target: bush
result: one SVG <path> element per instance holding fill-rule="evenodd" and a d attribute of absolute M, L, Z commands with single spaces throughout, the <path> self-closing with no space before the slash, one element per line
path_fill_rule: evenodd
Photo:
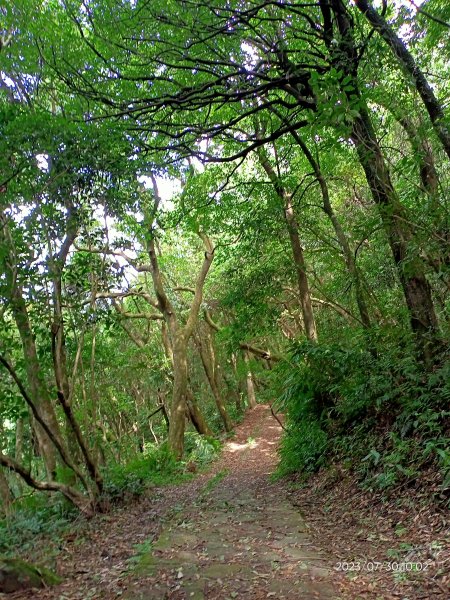
<path fill-rule="evenodd" d="M 296 472 L 301 471 L 308 473 L 314 472 L 323 464 L 324 454 L 326 450 L 328 438 L 327 434 L 322 430 L 316 421 L 309 422 L 304 421 L 289 427 L 282 439 L 280 450 L 280 456 L 281 460 L 275 476 L 282 476 Z"/>
<path fill-rule="evenodd" d="M 159 446 L 148 444 L 144 449 L 144 455 L 136 458 L 132 460 L 125 465 L 116 464 L 110 467 L 105 471 L 104 478 L 104 493 L 107 499 L 112 500 L 117 500 L 127 495 L 136 496 L 141 495 L 150 484 L 161 484 L 174 481 L 174 477 L 181 477 L 181 467 L 169 452 L 165 444 Z"/>
<path fill-rule="evenodd" d="M 406 339 L 397 344 L 385 344 L 376 352 L 367 351 L 367 338 L 362 339 L 356 335 L 352 339 L 330 344 L 295 343 L 292 347 L 290 361 L 278 367 L 278 407 L 287 414 L 287 431 L 282 440 L 279 473 L 298 471 L 312 472 L 333 457 L 351 461 L 358 471 L 365 486 L 383 489 L 417 478 L 425 465 L 433 463 L 441 469 L 443 488 L 450 484 L 450 470 L 448 450 L 448 418 L 450 414 L 446 408 L 450 399 L 450 363 L 442 357 L 441 364 L 432 371 L 426 371 L 413 355 Z"/>
<path fill-rule="evenodd" d="M 185 433 L 185 443 L 186 461 L 196 463 L 200 465 L 205 465 L 213 460 L 219 451 L 220 451 L 221 445 L 219 441 L 213 438 L 199 435 L 198 433 L 193 431 Z"/>

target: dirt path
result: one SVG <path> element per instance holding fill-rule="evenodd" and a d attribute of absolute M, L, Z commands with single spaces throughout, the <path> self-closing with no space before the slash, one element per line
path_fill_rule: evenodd
<path fill-rule="evenodd" d="M 289 501 L 283 484 L 270 482 L 270 476 L 277 464 L 277 449 L 281 428 L 271 415 L 268 407 L 259 406 L 248 414 L 211 469 L 185 484 L 150 490 L 148 496 L 108 515 L 96 517 L 88 526 L 84 525 L 78 534 L 71 535 L 59 549 L 52 566 L 65 578 L 64 583 L 52 588 L 7 595 L 8 600 L 112 600 L 117 597 L 132 600 L 172 599 L 177 600 L 228 599 L 258 600 L 264 598 L 301 600 L 342 598 L 333 587 L 336 576 L 333 560 L 312 543 L 303 517 Z"/>
<path fill-rule="evenodd" d="M 199 600 L 205 598 L 209 600 L 235 598 L 253 600 L 265 598 L 284 599 L 329 599 L 339 597 L 332 584 L 334 574 L 329 559 L 311 543 L 302 515 L 287 501 L 279 483 L 271 483 L 269 478 L 277 463 L 276 451 L 281 429 L 266 407 L 260 406 L 249 415 L 244 424 L 238 428 L 236 437 L 229 442 L 196 497 L 166 525 L 157 540 L 137 558 L 134 579 L 124 596 L 128 600 L 160 599 L 165 598 Z"/>
<path fill-rule="evenodd" d="M 364 508 L 363 501 L 371 506 L 374 500 L 366 493 L 358 492 L 357 482 L 345 481 L 345 471 L 339 474 L 340 487 L 332 471 L 316 474 L 305 488 L 295 490 L 285 482 L 271 482 L 270 475 L 277 466 L 277 450 L 281 429 L 266 406 L 259 406 L 248 414 L 213 466 L 187 483 L 150 489 L 146 495 L 106 515 L 100 515 L 74 529 L 57 548 L 42 546 L 42 556 L 28 557 L 38 564 L 46 564 L 64 577 L 63 584 L 50 588 L 0 596 L 9 600 L 115 600 L 189 599 L 224 600 L 299 599 L 382 600 L 447 598 L 449 556 L 446 552 L 446 526 L 442 515 L 436 510 L 424 521 L 422 512 L 432 509 L 427 504 L 417 512 L 398 506 L 394 500 L 388 504 L 374 503 L 375 515 Z M 381 570 L 374 572 L 340 572 L 337 565 L 363 557 L 380 564 L 404 556 L 403 561 L 430 562 L 428 572 L 400 573 Z M 403 531 L 411 520 L 417 533 L 403 538 Z M 308 517 L 306 523 L 296 506 Z"/>

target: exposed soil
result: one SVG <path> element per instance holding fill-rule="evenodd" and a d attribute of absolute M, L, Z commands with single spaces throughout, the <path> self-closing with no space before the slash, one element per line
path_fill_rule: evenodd
<path fill-rule="evenodd" d="M 364 504 L 368 495 L 356 495 L 356 489 L 343 476 L 340 483 L 319 476 L 304 488 L 292 491 L 289 482 L 273 482 L 270 477 L 277 464 L 277 448 L 281 429 L 266 406 L 259 406 L 249 413 L 208 473 L 199 474 L 192 482 L 152 490 L 141 500 L 94 519 L 77 534 L 68 536 L 52 566 L 65 578 L 64 583 L 51 588 L 7 595 L 8 599 L 75 600 L 124 598 L 128 600 L 175 599 L 297 599 L 335 599 L 444 598 L 447 581 L 444 572 L 449 563 L 445 550 L 445 527 L 439 512 L 428 513 L 428 518 L 416 517 L 421 543 L 427 545 L 429 563 L 426 572 L 416 573 L 387 571 L 389 562 L 418 562 L 426 560 L 420 551 L 400 551 L 400 544 L 412 543 L 404 532 L 409 513 L 383 515 L 383 509 L 371 511 Z M 347 566 L 360 560 L 360 570 Z"/>

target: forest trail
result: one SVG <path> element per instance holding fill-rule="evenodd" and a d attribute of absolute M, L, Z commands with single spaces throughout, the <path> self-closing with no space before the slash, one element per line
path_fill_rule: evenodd
<path fill-rule="evenodd" d="M 9 600 L 88 600 L 124 598 L 128 600 L 185 599 L 227 600 L 231 599 L 256 600 L 267 598 L 294 600 L 330 599 L 341 598 L 332 585 L 337 578 L 332 559 L 314 545 L 309 536 L 306 521 L 288 500 L 284 484 L 269 480 L 278 462 L 277 449 L 282 429 L 266 406 L 260 405 L 248 413 L 243 423 L 236 427 L 236 435 L 225 444 L 220 456 L 208 470 L 188 482 L 150 490 L 147 496 L 109 514 L 97 517 L 78 536 L 69 536 L 56 558 L 54 565 L 64 578 L 64 583 L 50 588 L 7 595 Z"/>
<path fill-rule="evenodd" d="M 123 596 L 129 600 L 144 600 L 168 598 L 201 600 L 226 599 L 235 598 L 253 600 L 265 598 L 284 599 L 329 599 L 338 597 L 332 586 L 333 574 L 332 566 L 326 556 L 313 546 L 307 532 L 307 526 L 302 516 L 285 498 L 281 484 L 269 481 L 277 463 L 277 449 L 281 428 L 271 414 L 267 406 L 257 406 L 236 431 L 236 436 L 226 444 L 220 457 L 195 497 L 164 528 L 149 550 L 141 555 L 135 569 L 136 578 Z"/>

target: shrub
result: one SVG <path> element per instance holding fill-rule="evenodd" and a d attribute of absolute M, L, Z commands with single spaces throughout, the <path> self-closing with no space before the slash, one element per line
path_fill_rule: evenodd
<path fill-rule="evenodd" d="M 369 351 L 361 338 L 356 335 L 352 339 L 330 344 L 296 343 L 292 346 L 290 360 L 278 367 L 278 407 L 287 414 L 287 431 L 282 439 L 280 473 L 299 471 L 311 472 L 323 465 L 328 458 L 351 459 L 366 487 L 385 489 L 405 481 L 412 481 L 420 475 L 420 469 L 427 464 L 433 463 L 441 469 L 443 489 L 450 485 L 450 470 L 448 450 L 448 401 L 450 397 L 450 364 L 443 355 L 440 365 L 427 372 L 410 351 L 408 338 L 397 344 L 385 342 L 377 352 Z"/>
<path fill-rule="evenodd" d="M 182 472 L 180 464 L 173 458 L 165 444 L 158 446 L 148 444 L 144 449 L 144 455 L 135 458 L 127 463 L 126 465 L 116 464 L 108 468 L 105 473 L 104 490 L 105 496 L 110 500 L 117 500 L 127 495 L 137 496 L 143 493 L 149 484 L 161 484 L 174 481 L 174 477 L 180 477 Z"/>
<path fill-rule="evenodd" d="M 323 463 L 324 456 L 327 446 L 328 436 L 320 427 L 317 421 L 313 420 L 309 422 L 304 421 L 290 427 L 282 438 L 280 449 L 280 455 L 281 461 L 278 469 L 276 475 L 281 476 L 300 471 L 308 473 L 316 471 Z"/>
<path fill-rule="evenodd" d="M 195 432 L 192 431 L 185 434 L 185 444 L 186 460 L 189 462 L 193 462 L 200 465 L 204 465 L 212 461 L 220 450 L 221 446 L 220 442 L 213 438 L 206 436 L 202 436 Z"/>

